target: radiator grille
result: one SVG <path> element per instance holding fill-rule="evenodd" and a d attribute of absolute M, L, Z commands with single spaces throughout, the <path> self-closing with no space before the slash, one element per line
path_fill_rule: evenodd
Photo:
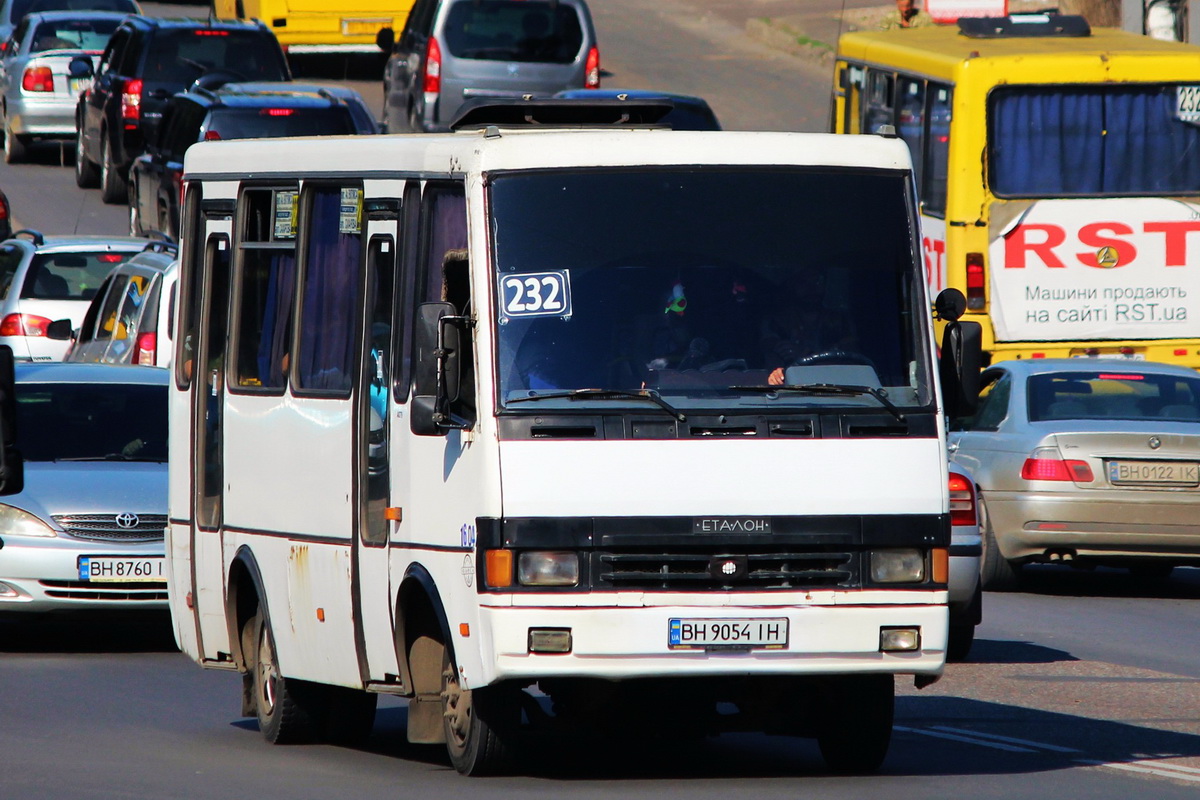
<path fill-rule="evenodd" d="M 852 552 L 831 550 L 827 552 L 738 553 L 721 551 L 653 552 L 607 552 L 594 554 L 596 586 L 623 589 L 663 590 L 667 589 L 690 590 L 767 589 L 790 590 L 816 588 L 844 588 L 856 584 L 856 558 Z M 734 575 L 723 574 L 721 567 L 726 561 L 738 564 Z"/>
<path fill-rule="evenodd" d="M 56 515 L 52 518 L 70 535 L 75 538 L 97 541 L 124 542 L 144 542 L 163 541 L 168 517 L 164 514 L 137 514 L 135 523 L 130 528 L 118 524 L 118 517 L 128 515 L 106 514 L 76 514 L 74 515 Z"/>

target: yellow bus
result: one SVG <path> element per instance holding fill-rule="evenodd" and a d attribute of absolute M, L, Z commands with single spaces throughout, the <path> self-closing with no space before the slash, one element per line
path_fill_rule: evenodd
<path fill-rule="evenodd" d="M 335 2 L 327 0 L 214 0 L 213 7 L 218 18 L 261 19 L 275 34 L 286 51 L 296 53 L 379 53 L 376 36 L 387 27 L 398 33 L 403 27 L 414 0 L 350 0 Z"/>
<path fill-rule="evenodd" d="M 1090 26 L 1082 17 L 1046 13 L 959 21 L 959 25 L 845 34 L 838 45 L 831 127 L 836 133 L 893 133 L 907 142 L 913 155 L 920 202 L 924 259 L 933 294 L 950 285 L 964 291 L 969 306 L 965 318 L 981 322 L 990 359 L 1091 356 L 1154 360 L 1200 368 L 1200 47 Z"/>

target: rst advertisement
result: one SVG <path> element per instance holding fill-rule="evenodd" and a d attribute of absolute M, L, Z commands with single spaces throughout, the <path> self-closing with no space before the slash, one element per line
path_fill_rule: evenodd
<path fill-rule="evenodd" d="M 1007 213 L 994 213 L 988 257 L 991 314 L 996 341 L 1074 341 L 1187 338 L 1200 336 L 1200 204 L 1182 200 L 1158 198 L 1125 198 L 1032 201 L 1022 210 L 1010 206 Z"/>

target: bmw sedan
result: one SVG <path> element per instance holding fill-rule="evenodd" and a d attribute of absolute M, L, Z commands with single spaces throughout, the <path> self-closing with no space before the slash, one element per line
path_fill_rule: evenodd
<path fill-rule="evenodd" d="M 0 505 L 0 613 L 167 608 L 164 562 L 164 534 L 167 517 L 167 402 L 168 370 L 152 367 L 119 367 L 88 364 L 20 363 L 16 365 L 17 445 L 25 460 L 23 491 L 6 497 Z"/>
<path fill-rule="evenodd" d="M 957 420 L 949 440 L 955 462 L 970 470 L 979 488 L 978 508 L 983 545 L 981 570 L 984 588 L 1003 589 L 1015 584 L 1022 564 L 1063 563 L 1083 567 L 1101 565 L 1124 567 L 1145 578 L 1167 577 L 1176 565 L 1200 564 L 1200 376 L 1193 370 L 1164 364 L 1093 359 L 1041 359 L 999 362 L 984 372 L 979 406 L 973 417 Z"/>

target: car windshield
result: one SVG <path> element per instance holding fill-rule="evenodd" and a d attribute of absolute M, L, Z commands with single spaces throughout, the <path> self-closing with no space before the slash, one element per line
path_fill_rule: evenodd
<path fill-rule="evenodd" d="M 63 300 L 91 300 L 108 274 L 118 265 L 129 259 L 135 253 L 98 252 L 65 252 L 61 253 L 45 253 L 36 255 L 27 271 L 20 295 L 22 299 Z"/>
<path fill-rule="evenodd" d="M 881 390 L 894 406 L 923 406 L 931 401 L 923 293 L 911 235 L 907 173 L 806 168 L 679 168 L 494 173 L 490 202 L 498 282 L 497 333 L 501 402 L 523 410 L 592 403 L 645 405 L 614 391 L 653 392 L 677 408 L 852 406 L 882 408 L 873 392 L 765 391 L 778 383 L 796 387 L 828 384 Z M 615 390 L 608 393 L 563 393 L 578 389 Z M 863 220 L 870 220 L 870 235 L 863 235 Z"/>
<path fill-rule="evenodd" d="M 277 81 L 290 79 L 277 47 L 272 47 L 261 32 L 202 28 L 195 30 L 160 30 L 152 42 L 144 72 L 145 80 L 152 84 L 188 84 L 207 72 L 229 72 L 236 80 L 253 81 Z"/>
<path fill-rule="evenodd" d="M 33 34 L 31 50 L 36 52 L 63 49 L 78 49 L 102 52 L 119 23 L 118 19 L 66 19 L 42 22 Z"/>
<path fill-rule="evenodd" d="M 261 108 L 225 108 L 213 111 L 201 135 L 207 139 L 230 139 L 327 135 L 345 135 L 354 133 L 354 126 L 349 111 L 344 107 L 334 106 L 322 108 L 293 108 L 283 107 Z"/>
<path fill-rule="evenodd" d="M 29 461 L 94 460 L 132 460 L 165 462 L 167 458 L 167 387 L 163 385 L 108 383 L 20 383 L 17 390 L 17 428 L 20 432 L 20 447 L 23 457 Z"/>
<path fill-rule="evenodd" d="M 542 62 L 568 64 L 575 60 L 582 47 L 583 35 L 576 9 L 567 4 L 534 0 L 459 0 L 449 10 L 443 30 L 443 35 L 450 53 L 457 58 L 492 60 Z"/>
<path fill-rule="evenodd" d="M 1184 93 L 1197 91 L 1194 85 L 1116 83 L 1100 86 L 998 87 L 989 96 L 990 163 L 986 172 L 992 189 L 997 196 L 1064 197 L 1075 196 L 1200 194 L 1200 115 L 1182 110 Z"/>
<path fill-rule="evenodd" d="M 1115 365 L 1113 369 L 1090 372 L 1075 371 L 1032 375 L 1028 381 L 1029 413 L 1031 422 L 1073 419 L 1100 419 L 1200 421 L 1200 377 L 1156 374 Z"/>

